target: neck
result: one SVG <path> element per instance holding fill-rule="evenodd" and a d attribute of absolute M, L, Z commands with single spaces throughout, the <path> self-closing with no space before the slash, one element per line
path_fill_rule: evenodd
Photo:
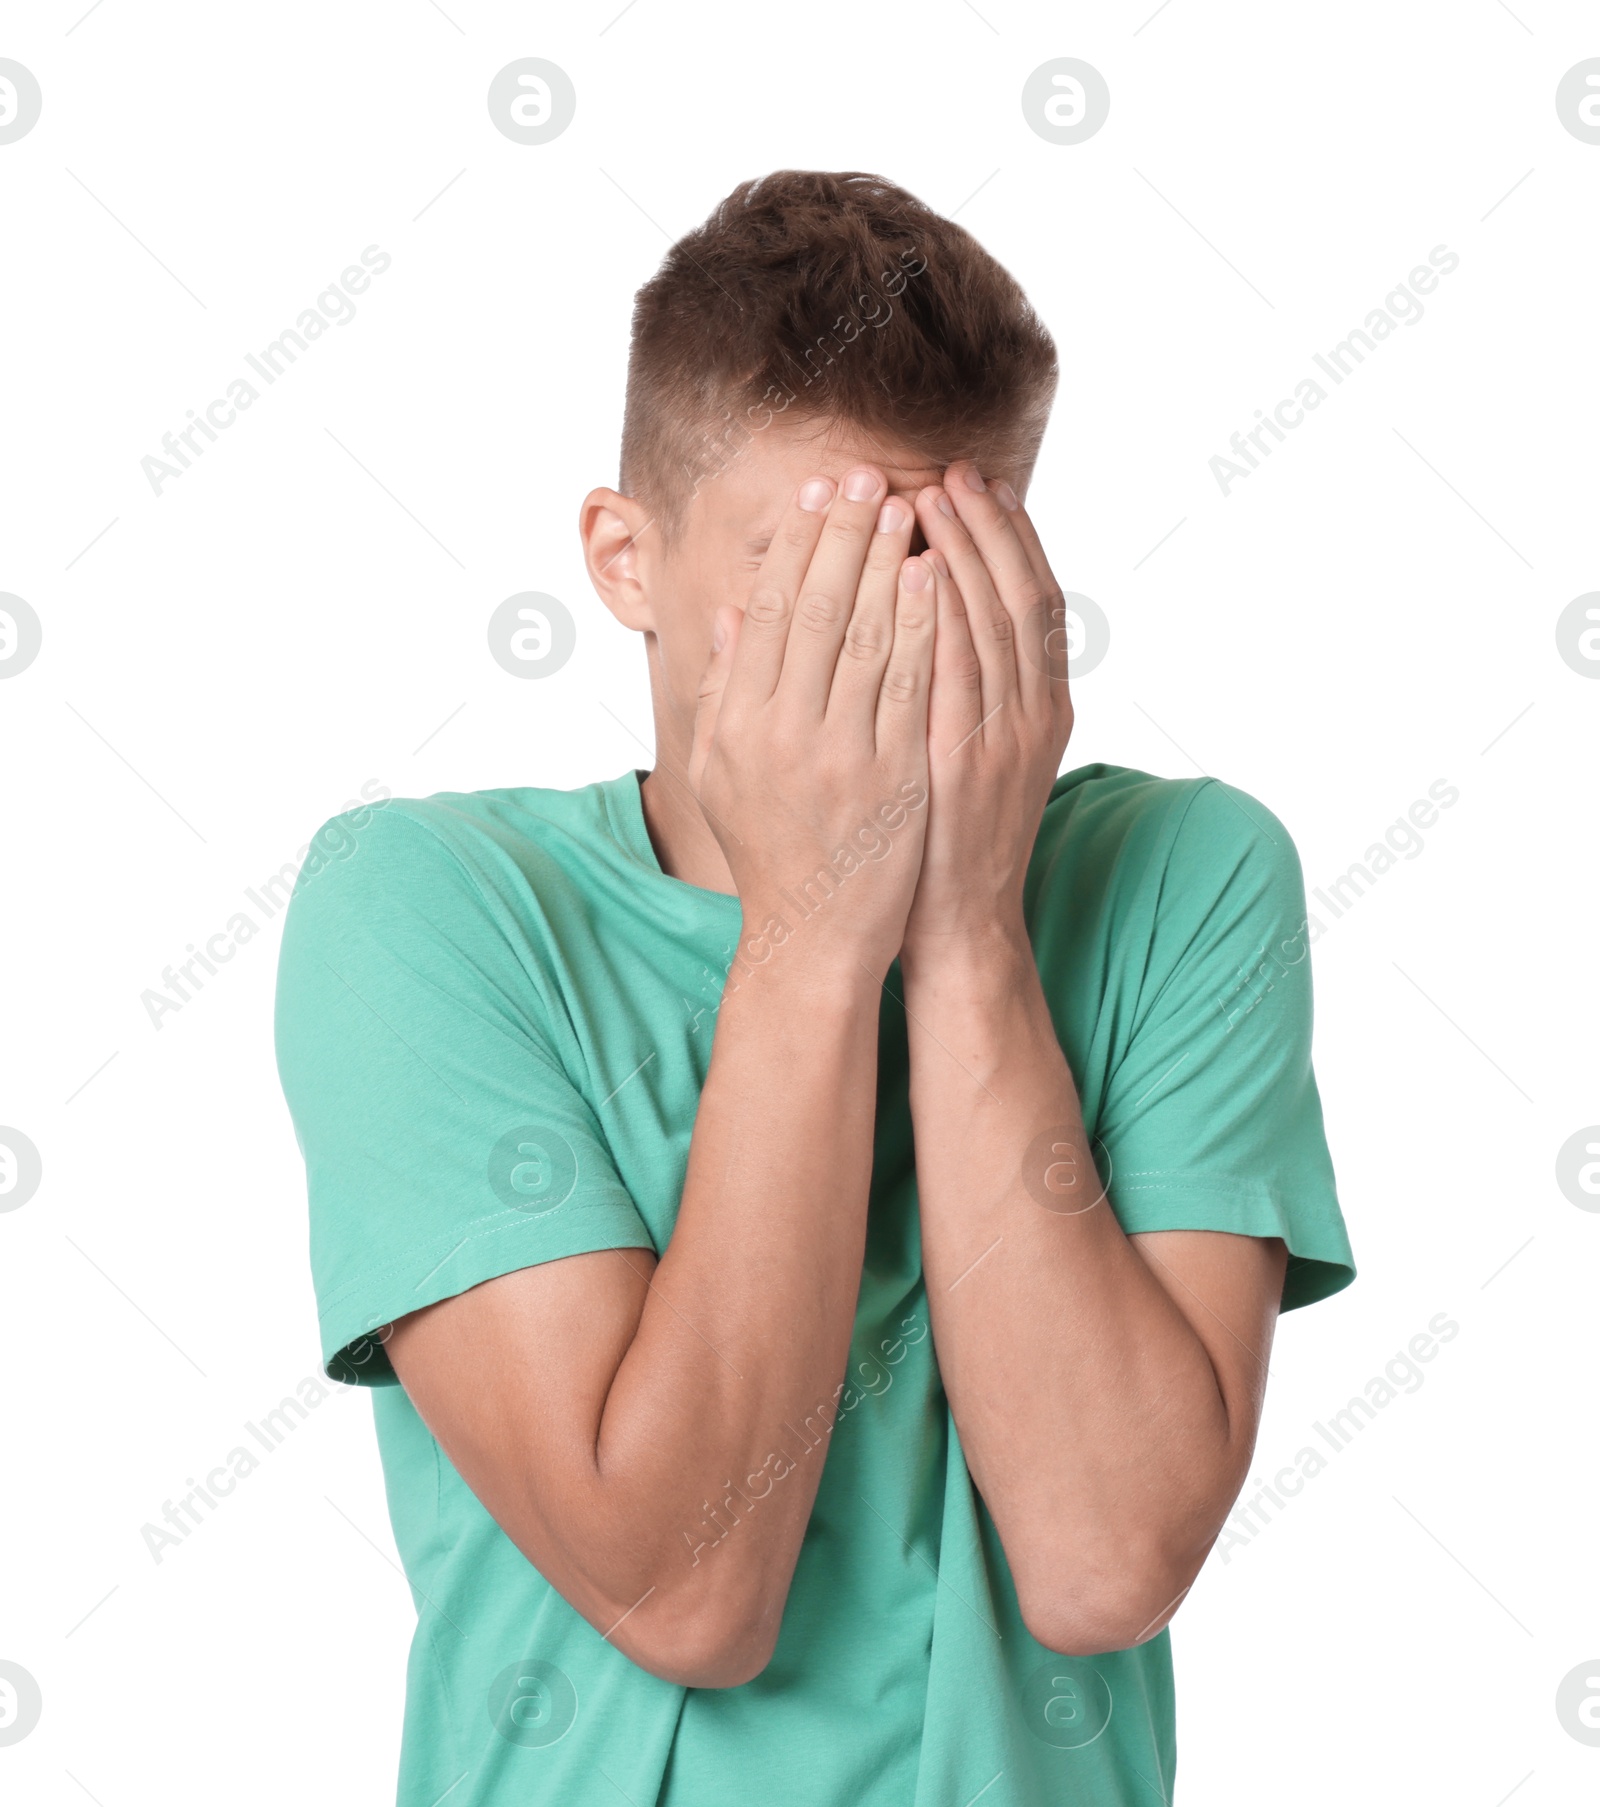
<path fill-rule="evenodd" d="M 723 852 L 690 789 L 685 766 L 663 749 L 654 768 L 641 783 L 641 794 L 645 824 L 662 872 L 688 884 L 733 895 L 737 891 Z"/>

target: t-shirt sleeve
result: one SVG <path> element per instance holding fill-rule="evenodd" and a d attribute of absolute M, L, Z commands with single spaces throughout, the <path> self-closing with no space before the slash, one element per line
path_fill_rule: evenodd
<path fill-rule="evenodd" d="M 1193 791 L 1173 838 L 1160 883 L 1133 1029 L 1108 1081 L 1096 1131 L 1113 1207 L 1127 1233 L 1196 1228 L 1283 1239 L 1289 1251 L 1282 1309 L 1311 1303 L 1348 1285 L 1355 1271 L 1339 1205 L 1311 1058 L 1312 998 L 1307 917 L 1299 858 L 1284 826 L 1254 798 L 1210 779 Z"/>
<path fill-rule="evenodd" d="M 562 1065 L 550 1027 L 549 983 L 457 853 L 430 827 L 395 804 L 334 819 L 315 838 L 286 915 L 278 975 L 275 1034 L 280 1076 L 306 1167 L 312 1264 L 324 1365 L 330 1377 L 359 1384 L 395 1384 L 383 1345 L 387 1326 L 403 1315 L 509 1272 L 573 1254 L 615 1247 L 652 1247 L 652 1238 L 620 1179 L 580 1080 Z"/>

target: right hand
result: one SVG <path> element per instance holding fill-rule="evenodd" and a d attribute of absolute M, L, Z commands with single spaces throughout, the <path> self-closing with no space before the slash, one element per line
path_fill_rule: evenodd
<path fill-rule="evenodd" d="M 915 519 L 911 503 L 890 495 L 883 471 L 860 465 L 839 482 L 816 476 L 801 486 L 773 537 L 744 610 L 719 607 L 713 629 L 714 650 L 700 685 L 689 779 L 731 870 L 742 907 L 748 957 L 869 969 L 880 982 L 900 949 L 921 866 L 928 797 L 928 707 L 935 627 L 933 573 L 908 552 Z"/>

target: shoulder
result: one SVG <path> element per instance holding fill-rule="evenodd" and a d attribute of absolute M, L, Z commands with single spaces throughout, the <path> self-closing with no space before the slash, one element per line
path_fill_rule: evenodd
<path fill-rule="evenodd" d="M 1208 852 L 1225 859 L 1232 853 L 1278 847 L 1293 853 L 1293 843 L 1281 820 L 1264 804 L 1246 792 L 1213 777 L 1174 779 L 1104 763 L 1084 766 L 1057 778 L 1044 812 L 1038 842 L 1038 853 L 1047 859 L 1073 855 L 1139 863 L 1165 859 L 1181 846 L 1185 858 Z"/>
<path fill-rule="evenodd" d="M 1057 779 L 1044 813 L 1030 872 L 1030 886 L 1039 898 L 1069 896 L 1079 906 L 1096 897 L 1118 909 L 1165 916 L 1205 911 L 1230 891 L 1275 892 L 1289 897 L 1300 890 L 1299 860 L 1290 833 L 1273 811 L 1249 793 L 1210 776 L 1173 780 L 1130 768 L 1097 764 L 1066 773 Z"/>
<path fill-rule="evenodd" d="M 303 849 L 281 933 L 275 1008 L 280 1067 L 293 1067 L 298 1053 L 320 1074 L 327 1060 L 322 1045 L 334 1020 L 354 1023 L 361 1034 L 375 1033 L 366 1017 L 407 1043 L 449 1021 L 452 1036 L 470 1037 L 488 1024 L 520 1038 L 548 998 L 549 926 L 582 900 L 585 860 L 604 856 L 602 785 L 571 792 L 522 789 L 376 799 L 327 819 Z"/>
<path fill-rule="evenodd" d="M 568 791 L 523 787 L 411 797 L 382 796 L 327 819 L 301 851 L 290 919 L 342 909 L 359 911 L 369 923 L 389 906 L 414 917 L 434 910 L 493 909 L 570 884 L 574 870 L 605 838 L 610 784 L 595 784 Z"/>

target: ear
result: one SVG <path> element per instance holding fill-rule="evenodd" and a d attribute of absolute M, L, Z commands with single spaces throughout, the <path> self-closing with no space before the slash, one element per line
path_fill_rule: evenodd
<path fill-rule="evenodd" d="M 590 579 L 602 601 L 621 624 L 634 631 L 649 632 L 656 628 L 649 596 L 649 557 L 640 542 L 656 531 L 651 513 L 636 500 L 609 488 L 593 489 L 581 505 L 579 529 Z"/>

